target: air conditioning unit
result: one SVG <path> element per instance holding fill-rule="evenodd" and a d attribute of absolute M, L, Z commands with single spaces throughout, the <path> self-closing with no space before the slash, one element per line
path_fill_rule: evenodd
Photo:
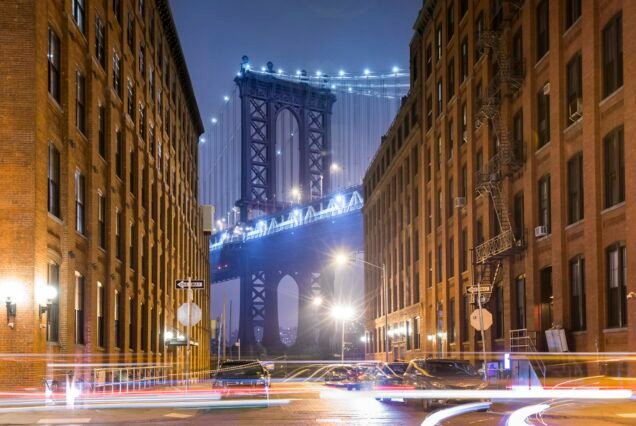
<path fill-rule="evenodd" d="M 543 94 L 547 96 L 550 92 L 550 83 L 548 82 L 544 85 L 543 90 Z"/>
<path fill-rule="evenodd" d="M 535 227 L 535 237 L 540 238 L 538 237 L 543 237 L 547 235 L 548 235 L 548 230 L 547 226 L 542 226 L 544 225 Z"/>
<path fill-rule="evenodd" d="M 466 205 L 466 198 L 464 197 L 455 197 L 454 202 L 455 209 L 456 208 L 464 208 Z"/>
<path fill-rule="evenodd" d="M 568 108 L 569 110 L 569 117 L 571 121 L 571 122 L 575 122 L 581 118 L 582 116 L 582 100 L 581 98 L 577 98 L 575 102 L 570 103 Z"/>

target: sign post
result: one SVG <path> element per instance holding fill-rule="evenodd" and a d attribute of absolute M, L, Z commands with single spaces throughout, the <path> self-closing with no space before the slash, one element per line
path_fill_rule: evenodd
<path fill-rule="evenodd" d="M 191 341 L 191 329 L 193 321 L 192 314 L 193 316 L 193 308 L 192 304 L 193 300 L 193 288 L 202 289 L 205 284 L 203 280 L 193 280 L 189 276 L 187 280 L 176 280 L 175 285 L 177 289 L 187 289 L 187 295 L 186 299 L 187 307 L 186 326 L 186 348 L 185 371 L 185 387 L 187 392 L 189 388 L 190 372 Z M 198 312 L 197 317 L 197 323 L 200 319 L 200 310 L 197 305 Z M 183 320 L 179 321 L 183 324 Z"/>

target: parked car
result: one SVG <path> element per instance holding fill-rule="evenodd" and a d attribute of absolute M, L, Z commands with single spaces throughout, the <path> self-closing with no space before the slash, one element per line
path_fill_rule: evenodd
<path fill-rule="evenodd" d="M 236 394 L 258 394 L 263 393 L 268 396 L 271 383 L 271 379 L 269 371 L 258 361 L 254 360 L 233 360 L 223 362 L 218 370 L 213 374 L 212 381 L 212 389 L 220 391 L 223 395 Z"/>
<path fill-rule="evenodd" d="M 479 372 L 475 370 L 469 362 L 465 360 L 451 359 L 415 359 L 410 362 L 404 374 L 404 383 L 411 385 L 416 389 L 433 390 L 443 390 L 456 389 L 475 390 L 484 389 L 487 385 L 487 383 Z M 437 401 L 448 402 L 441 399 L 421 399 L 422 405 L 425 410 L 429 410 L 432 406 L 433 402 Z"/>

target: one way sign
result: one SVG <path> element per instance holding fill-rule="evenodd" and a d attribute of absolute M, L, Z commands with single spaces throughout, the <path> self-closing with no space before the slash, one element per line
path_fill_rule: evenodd
<path fill-rule="evenodd" d="M 189 280 L 176 280 L 175 283 L 175 287 L 178 289 L 187 289 L 189 284 Z M 192 280 L 191 283 L 191 288 L 194 289 L 201 289 L 205 287 L 205 284 L 203 280 Z"/>

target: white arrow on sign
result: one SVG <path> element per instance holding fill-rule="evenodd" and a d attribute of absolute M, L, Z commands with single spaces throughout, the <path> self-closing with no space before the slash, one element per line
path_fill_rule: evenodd
<path fill-rule="evenodd" d="M 483 327 L 484 331 L 489 329 L 493 323 L 493 318 L 491 313 L 487 309 L 483 308 L 481 309 L 482 313 L 483 323 Z M 472 327 L 479 331 L 481 330 L 481 325 L 479 309 L 475 309 L 470 316 L 470 323 Z"/>
<path fill-rule="evenodd" d="M 202 312 L 200 308 L 197 304 L 191 302 L 191 322 L 192 323 L 188 324 L 188 303 L 184 303 L 177 309 L 177 318 L 180 324 L 187 327 L 188 325 L 193 326 L 197 324 L 202 318 Z"/>
<path fill-rule="evenodd" d="M 488 286 L 481 286 L 479 287 L 468 287 L 467 289 L 468 293 L 491 293 L 491 288 Z"/>
<path fill-rule="evenodd" d="M 187 289 L 189 285 L 189 280 L 176 280 L 175 283 L 176 287 L 180 289 Z M 193 280 L 190 282 L 191 284 L 191 288 L 194 289 L 204 288 L 205 284 L 203 280 Z"/>

